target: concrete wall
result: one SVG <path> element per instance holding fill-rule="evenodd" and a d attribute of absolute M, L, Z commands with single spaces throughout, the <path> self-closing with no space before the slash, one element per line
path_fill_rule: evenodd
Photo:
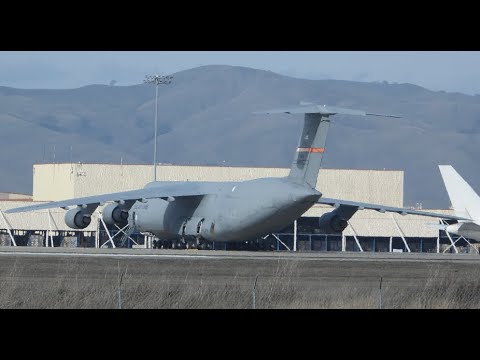
<path fill-rule="evenodd" d="M 74 181 L 78 175 L 77 164 L 34 164 L 33 169 L 33 201 L 49 201 L 73 198 L 74 196 Z"/>
<path fill-rule="evenodd" d="M 324 169 L 320 171 L 316 188 L 322 193 L 324 197 L 372 203 L 398 207 L 403 207 L 403 194 L 404 175 L 403 171 L 362 170 L 338 169 Z"/>
<path fill-rule="evenodd" d="M 11 193 L 0 193 L 0 200 L 18 200 L 31 201 L 32 199 L 32 195 L 23 194 Z"/>
<path fill-rule="evenodd" d="M 147 165 L 79 164 L 36 164 L 34 168 L 34 182 L 33 197 L 34 201 L 53 201 L 120 191 L 139 189 L 152 180 L 152 167 Z M 317 189 L 322 192 L 324 197 L 330 197 L 349 200 L 375 203 L 399 207 L 403 207 L 403 171 L 395 171 L 332 169 L 322 169 L 319 174 L 317 185 Z M 241 181 L 264 177 L 280 177 L 288 175 L 289 168 L 255 168 L 233 167 L 195 166 L 158 165 L 157 170 L 157 181 Z"/>

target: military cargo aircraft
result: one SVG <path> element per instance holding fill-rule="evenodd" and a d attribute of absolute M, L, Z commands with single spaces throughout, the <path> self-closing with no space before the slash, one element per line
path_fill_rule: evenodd
<path fill-rule="evenodd" d="M 150 182 L 142 189 L 73 199 L 10 209 L 6 213 L 12 213 L 60 207 L 68 210 L 65 215 L 65 223 L 73 229 L 85 229 L 90 223 L 93 212 L 100 206 L 103 219 L 107 224 L 122 226 L 129 225 L 130 229 L 150 233 L 161 239 L 184 242 L 191 241 L 198 245 L 206 241 L 238 242 L 257 239 L 280 230 L 291 224 L 315 204 L 327 204 L 335 207 L 333 211 L 323 215 L 319 220 L 319 227 L 327 234 L 340 234 L 348 225 L 348 221 L 357 210 L 369 209 L 381 212 L 392 212 L 404 215 L 413 214 L 452 220 L 464 220 L 465 218 L 395 207 L 326 198 L 315 187 L 323 156 L 330 123 L 330 117 L 337 114 L 360 116 L 378 116 L 396 117 L 398 116 L 375 114 L 362 111 L 308 103 L 303 103 L 293 107 L 260 112 L 256 114 L 304 114 L 304 122 L 303 129 L 289 174 L 283 178 L 263 178 L 238 182 Z"/>

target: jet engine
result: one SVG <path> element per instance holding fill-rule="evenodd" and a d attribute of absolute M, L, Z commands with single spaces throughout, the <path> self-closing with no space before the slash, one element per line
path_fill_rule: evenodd
<path fill-rule="evenodd" d="M 83 229 L 89 226 L 91 222 L 91 216 L 94 210 L 88 208 L 76 207 L 66 212 L 65 217 L 65 222 L 70 228 L 75 229 Z"/>
<path fill-rule="evenodd" d="M 348 221 L 355 213 L 359 209 L 357 207 L 342 205 L 330 212 L 323 215 L 319 218 L 319 226 L 324 234 L 341 234 L 348 225 Z"/>
<path fill-rule="evenodd" d="M 121 226 L 125 226 L 128 222 L 129 210 L 132 204 L 123 203 L 123 204 L 116 203 L 112 203 L 105 206 L 102 210 L 102 216 L 105 223 L 111 225 L 116 224 Z"/>
<path fill-rule="evenodd" d="M 335 211 L 330 212 L 323 215 L 319 218 L 319 226 L 323 233 L 328 234 L 337 234 L 342 233 L 344 229 L 348 226 L 348 221 L 337 214 L 335 209 Z"/>

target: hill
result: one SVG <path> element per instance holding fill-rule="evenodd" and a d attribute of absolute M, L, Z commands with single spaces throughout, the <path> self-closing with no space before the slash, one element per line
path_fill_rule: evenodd
<path fill-rule="evenodd" d="M 272 72 L 239 67 L 217 65 L 200 67 L 176 73 L 172 84 L 159 86 L 159 134 L 158 161 L 168 163 L 290 167 L 302 125 L 302 117 L 298 115 L 253 115 L 253 111 L 296 104 L 300 101 L 318 101 L 326 104 L 401 115 L 403 119 L 335 117 L 330 130 L 323 166 L 330 168 L 377 169 L 405 170 L 405 206 L 421 202 L 424 207 L 447 207 L 449 203 L 437 165 L 452 164 L 476 190 L 480 190 L 480 174 L 477 160 L 480 150 L 480 97 L 456 93 L 436 92 L 411 84 L 370 83 L 332 80 L 309 80 L 287 77 Z M 71 90 L 29 90 L 0 87 L 0 138 L 1 148 L 0 165 L 4 170 L 0 179 L 0 192 L 32 193 L 32 164 L 44 162 L 69 162 L 148 163 L 152 161 L 155 92 L 153 86 L 141 84 L 132 86 L 93 85 Z"/>

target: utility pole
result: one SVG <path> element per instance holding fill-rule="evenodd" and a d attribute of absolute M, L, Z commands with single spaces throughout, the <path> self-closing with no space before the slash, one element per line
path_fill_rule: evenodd
<path fill-rule="evenodd" d="M 157 153 L 157 129 L 158 107 L 158 85 L 163 84 L 167 85 L 170 84 L 173 78 L 172 76 L 148 75 L 145 76 L 144 83 L 147 84 L 155 84 L 156 88 L 156 96 L 155 119 L 154 142 L 154 148 L 153 171 L 153 181 L 156 181 L 156 175 Z"/>

